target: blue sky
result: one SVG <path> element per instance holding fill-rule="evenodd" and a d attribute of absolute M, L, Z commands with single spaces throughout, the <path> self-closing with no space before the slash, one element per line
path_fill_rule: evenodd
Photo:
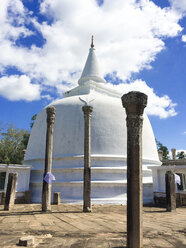
<path fill-rule="evenodd" d="M 62 98 L 64 92 L 76 86 L 85 62 L 90 44 L 90 37 L 94 33 L 96 52 L 100 66 L 108 84 L 120 91 L 121 95 L 131 90 L 140 90 L 148 95 L 148 106 L 146 110 L 153 128 L 155 137 L 170 149 L 173 148 L 186 150 L 186 75 L 185 71 L 186 49 L 186 0 L 157 0 L 152 1 L 146 0 L 107 0 L 103 1 L 87 0 L 47 0 L 39 1 L 33 0 L 25 1 L 17 0 L 13 1 L 5 0 L 1 3 L 0 16 L 0 47 L 1 51 L 0 62 L 0 99 L 1 111 L 0 120 L 4 123 L 13 123 L 16 127 L 29 129 L 31 117 L 56 98 Z"/>

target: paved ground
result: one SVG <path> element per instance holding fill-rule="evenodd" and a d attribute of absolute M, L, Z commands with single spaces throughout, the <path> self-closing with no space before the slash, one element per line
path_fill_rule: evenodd
<path fill-rule="evenodd" d="M 52 206 L 52 213 L 42 213 L 40 205 L 30 204 L 32 205 L 15 205 L 14 210 L 10 212 L 3 211 L 3 206 L 0 206 L 0 247 L 16 247 L 20 237 L 30 235 L 35 237 L 35 247 L 45 247 L 83 248 L 104 248 L 108 247 L 117 248 L 126 247 L 126 206 L 106 205 L 93 205 L 93 213 L 82 213 L 82 206 L 78 205 L 63 204 L 59 206 Z M 158 247 L 169 248 L 174 247 L 181 248 L 186 247 L 186 208 L 179 208 L 173 213 L 167 212 L 163 209 L 151 207 L 144 207 L 144 212 L 143 216 L 144 220 L 144 247 Z"/>

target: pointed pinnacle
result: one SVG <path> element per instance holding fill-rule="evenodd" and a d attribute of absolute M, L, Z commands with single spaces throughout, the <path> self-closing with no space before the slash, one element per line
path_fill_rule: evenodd
<path fill-rule="evenodd" d="M 91 41 L 91 48 L 94 48 L 94 38 L 92 34 Z"/>

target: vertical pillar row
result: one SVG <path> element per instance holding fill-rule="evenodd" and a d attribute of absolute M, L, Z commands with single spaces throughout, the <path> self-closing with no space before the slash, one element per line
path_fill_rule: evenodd
<path fill-rule="evenodd" d="M 83 194 L 83 212 L 91 212 L 91 116 L 93 109 L 93 107 L 89 106 L 84 106 L 83 105 L 82 110 L 84 113 L 84 175 Z"/>
<path fill-rule="evenodd" d="M 51 106 L 50 106 L 46 108 L 47 116 L 47 122 L 46 141 L 45 160 L 45 166 L 43 178 L 44 179 L 44 178 L 48 172 L 51 172 L 52 168 L 52 158 L 53 142 L 54 124 L 55 117 L 56 111 L 55 107 Z M 42 211 L 50 211 L 51 209 L 51 185 L 44 180 L 43 180 L 42 202 Z"/>
<path fill-rule="evenodd" d="M 147 104 L 147 96 L 140 92 L 133 91 L 126 94 L 122 96 L 122 102 L 123 106 L 126 110 L 127 118 L 126 117 L 127 129 L 127 248 L 143 248 L 143 237 L 142 214 L 143 201 L 142 196 L 142 135 L 143 113 L 144 109 Z"/>

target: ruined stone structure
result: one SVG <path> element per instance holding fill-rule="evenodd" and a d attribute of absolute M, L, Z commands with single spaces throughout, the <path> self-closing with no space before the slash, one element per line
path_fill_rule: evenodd
<path fill-rule="evenodd" d="M 4 204 L 6 189 L 7 191 L 8 180 L 9 174 L 12 173 L 17 173 L 18 176 L 17 181 L 15 197 L 15 203 L 30 203 L 30 193 L 29 189 L 30 173 L 31 166 L 30 165 L 24 166 L 26 165 L 12 164 L 1 164 L 0 167 L 0 176 L 1 180 L 0 185 L 0 204 Z"/>
<path fill-rule="evenodd" d="M 176 159 L 176 150 L 177 149 L 173 148 L 171 149 L 172 155 L 172 159 L 162 160 L 162 166 L 160 166 L 148 167 L 152 170 L 153 180 L 153 192 L 155 205 L 163 207 L 166 207 L 166 183 L 165 178 L 166 172 L 170 171 L 176 175 L 180 178 L 180 182 L 179 184 L 175 182 L 176 198 L 176 205 L 177 207 L 182 206 L 186 206 L 186 159 Z"/>

